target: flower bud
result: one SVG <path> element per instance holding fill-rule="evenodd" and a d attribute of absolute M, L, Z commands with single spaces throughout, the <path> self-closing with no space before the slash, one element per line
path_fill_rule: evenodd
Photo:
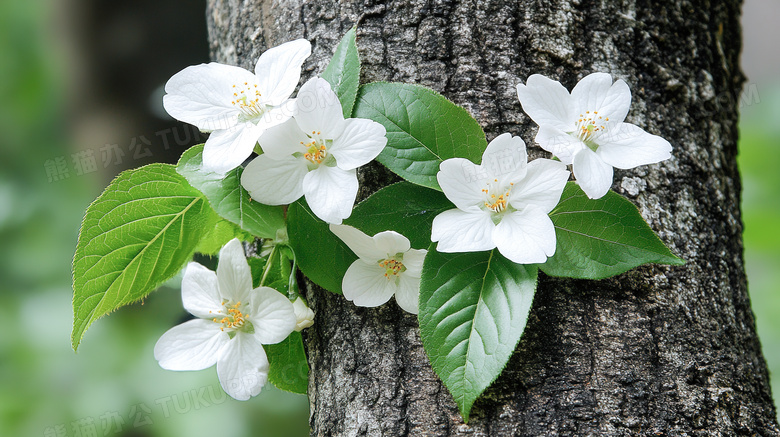
<path fill-rule="evenodd" d="M 299 332 L 306 328 L 312 326 L 314 322 L 314 313 L 306 304 L 302 298 L 298 297 L 293 303 L 295 313 L 297 320 L 297 322 L 295 330 Z"/>

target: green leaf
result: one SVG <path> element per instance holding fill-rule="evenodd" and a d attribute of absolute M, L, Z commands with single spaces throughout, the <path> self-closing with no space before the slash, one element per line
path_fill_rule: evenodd
<path fill-rule="evenodd" d="M 285 246 L 278 245 L 264 258 L 251 257 L 247 259 L 249 264 L 252 275 L 254 288 L 260 287 L 261 285 L 272 288 L 289 297 L 298 295 L 298 290 L 289 291 L 292 276 L 292 254 L 289 248 Z"/>
<path fill-rule="evenodd" d="M 350 119 L 358 90 L 360 75 L 360 61 L 355 40 L 356 36 L 356 28 L 352 27 L 344 36 L 337 47 L 335 52 L 330 62 L 322 74 L 322 78 L 328 81 L 337 95 L 342 106 L 344 117 Z"/>
<path fill-rule="evenodd" d="M 269 381 L 282 390 L 305 394 L 308 386 L 308 364 L 303 346 L 301 334 L 294 331 L 289 337 L 280 343 L 272 345 L 264 345 L 270 364 Z M 287 290 L 291 265 L 291 260 L 287 248 L 282 246 L 278 246 L 267 258 L 261 258 L 251 257 L 247 259 L 252 273 L 253 281 L 253 287 L 259 287 L 266 268 L 270 264 L 265 285 L 285 294 Z"/>
<path fill-rule="evenodd" d="M 564 190 L 560 203 L 550 214 L 556 229 L 557 246 L 555 254 L 538 267 L 550 276 L 590 279 L 602 279 L 623 273 L 642 264 L 651 263 L 681 265 L 685 262 L 674 255 L 670 251 L 642 218 L 636 206 L 612 190 L 600 199 L 589 199 L 575 182 L 569 182 Z"/>
<path fill-rule="evenodd" d="M 312 281 L 323 288 L 334 293 L 342 294 L 342 279 L 348 268 L 357 258 L 351 250 L 337 237 L 329 229 L 328 224 L 317 218 L 306 204 L 303 198 L 288 206 L 288 229 L 290 244 L 294 252 L 300 270 Z"/>
<path fill-rule="evenodd" d="M 420 249 L 427 249 L 431 242 L 431 228 L 434 217 L 440 213 L 456 207 L 446 197 L 443 193 L 406 182 L 400 182 L 381 189 L 357 205 L 352 214 L 344 223 L 353 226 L 372 236 L 382 231 L 393 230 L 409 238 L 413 248 Z"/>
<path fill-rule="evenodd" d="M 475 400 L 501 373 L 512 354 L 524 330 L 536 288 L 537 278 L 537 266 L 515 264 L 502 256 L 496 251 L 469 253 L 439 253 L 433 243 L 425 259 L 421 282 L 419 319 L 422 341 L 434 369 L 453 396 L 465 421 Z"/>
<path fill-rule="evenodd" d="M 254 237 L 250 234 L 242 230 L 236 225 L 226 220 L 218 219 L 215 224 L 201 240 L 196 247 L 196 252 L 206 255 L 213 256 L 218 254 L 222 247 L 235 237 L 242 241 L 251 241 Z"/>
<path fill-rule="evenodd" d="M 175 167 L 165 164 L 154 164 L 121 173 L 88 208 L 81 229 L 73 262 L 74 320 L 72 344 L 75 351 L 85 331 L 95 320 L 123 306 L 143 298 L 160 284 L 175 275 L 191 258 L 198 243 L 214 224 L 217 219 L 202 193 L 191 187 L 183 177 L 176 173 Z"/>
<path fill-rule="evenodd" d="M 418 85 L 376 82 L 364 85 L 360 88 L 354 112 L 355 117 L 371 119 L 384 125 L 387 131 L 388 144 L 376 160 L 410 182 L 441 191 L 436 178 L 440 163 L 444 160 L 455 157 L 462 157 L 478 163 L 487 145 L 484 132 L 476 120 L 466 111 L 432 90 Z"/>
<path fill-rule="evenodd" d="M 264 345 L 270 364 L 269 377 L 269 381 L 274 384 L 277 388 L 294 393 L 306 394 L 308 387 L 308 378 L 309 370 L 301 334 L 298 332 L 292 332 L 289 337 L 280 343 L 271 345 Z"/>
<path fill-rule="evenodd" d="M 237 225 L 242 229 L 260 238 L 274 238 L 278 229 L 283 229 L 285 225 L 283 209 L 279 206 L 270 206 L 251 201 L 250 195 L 241 185 L 240 181 L 243 168 L 239 167 L 229 172 L 224 176 L 204 171 L 202 167 L 202 157 L 203 145 L 195 145 L 183 153 L 176 170 L 189 181 L 192 186 L 203 192 L 214 210 L 223 218 Z"/>

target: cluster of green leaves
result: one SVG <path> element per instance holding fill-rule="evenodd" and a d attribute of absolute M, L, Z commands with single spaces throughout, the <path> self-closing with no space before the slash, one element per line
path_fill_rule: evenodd
<path fill-rule="evenodd" d="M 185 152 L 177 165 L 155 164 L 124 172 L 116 178 L 87 210 L 78 241 L 73 267 L 74 286 L 72 346 L 77 348 L 87 328 L 97 319 L 123 306 L 144 298 L 162 283 L 177 274 L 192 258 L 195 252 L 213 255 L 234 237 L 248 242 L 255 238 L 272 239 L 285 233 L 284 209 L 252 202 L 240 183 L 241 167 L 223 176 L 205 172 L 201 168 L 203 146 L 198 145 Z M 308 382 L 308 367 L 300 333 L 295 332 L 282 343 L 265 346 L 270 365 L 269 380 L 279 388 L 298 393 L 306 393 Z M 262 284 L 276 289 L 293 298 L 297 297 L 292 252 L 286 245 L 275 245 L 267 257 L 249 259 L 256 287 Z"/>
<path fill-rule="evenodd" d="M 406 180 L 381 189 L 356 206 L 346 223 L 370 235 L 390 229 L 405 235 L 415 249 L 428 249 L 422 275 L 418 316 L 423 344 L 434 369 L 453 396 L 466 420 L 474 402 L 504 369 L 523 333 L 536 289 L 538 269 L 551 276 L 593 279 L 610 277 L 647 263 L 680 265 L 682 261 L 671 253 L 642 218 L 637 208 L 628 200 L 613 192 L 600 199 L 590 200 L 575 183 L 569 181 L 558 206 L 549 214 L 556 228 L 557 246 L 555 255 L 541 265 L 518 265 L 508 260 L 497 251 L 448 254 L 438 252 L 430 240 L 433 217 L 455 207 L 441 191 L 436 178 L 441 162 L 458 156 L 478 164 L 487 145 L 485 134 L 477 121 L 466 111 L 432 90 L 417 85 L 396 83 L 369 83 L 359 87 L 351 116 L 371 119 L 385 126 L 389 143 L 376 160 Z M 301 271 L 311 280 L 332 293 L 341 293 L 341 278 L 356 257 L 301 200 L 290 206 L 288 218 L 291 245 L 295 251 Z M 358 59 L 342 62 L 344 70 L 360 64 Z M 342 102 L 346 114 L 351 101 Z"/>
<path fill-rule="evenodd" d="M 488 144 L 481 126 L 468 112 L 432 90 L 417 85 L 394 83 L 371 83 L 359 86 L 360 64 L 353 29 L 344 36 L 323 75 L 339 97 L 345 117 L 368 118 L 385 126 L 389 143 L 376 160 L 406 180 L 381 189 L 356 206 L 346 223 L 370 235 L 391 229 L 408 237 L 414 249 L 428 249 L 421 280 L 419 321 L 423 344 L 434 369 L 455 399 L 466 421 L 474 401 L 499 376 L 515 349 L 525 327 L 537 284 L 538 269 L 552 276 L 597 279 L 613 276 L 645 263 L 682 264 L 656 236 L 632 203 L 612 191 L 599 200 L 590 200 L 576 184 L 569 182 L 557 207 L 550 214 L 557 233 L 557 253 L 541 265 L 516 265 L 496 251 L 448 254 L 438 252 L 430 240 L 433 217 L 455 207 L 442 192 L 435 177 L 443 160 L 458 157 L 478 162 Z M 86 328 L 96 319 L 145 295 L 178 272 L 196 251 L 213 255 L 230 238 L 274 240 L 280 233 L 289 235 L 289 243 L 276 245 L 264 259 L 249 259 L 257 285 L 261 283 L 296 297 L 294 279 L 296 266 L 312 281 L 328 291 L 340 294 L 343 275 L 357 257 L 310 209 L 303 198 L 294 203 L 286 210 L 253 202 L 240 184 L 241 167 L 221 177 L 201 170 L 202 145 L 185 152 L 177 166 L 157 164 L 122 173 L 87 210 L 74 261 L 74 317 L 73 344 L 76 348 Z M 269 379 L 280 388 L 300 393 L 306 392 L 308 368 L 300 334 L 295 333 L 284 342 L 267 348 L 271 369 Z"/>

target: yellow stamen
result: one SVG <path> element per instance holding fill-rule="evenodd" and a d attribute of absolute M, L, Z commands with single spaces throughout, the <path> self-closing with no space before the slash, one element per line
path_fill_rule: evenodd
<path fill-rule="evenodd" d="M 222 304 L 225 307 L 227 315 L 221 318 L 212 318 L 213 322 L 223 325 L 219 328 L 223 331 L 226 329 L 237 329 L 242 328 L 248 316 L 240 311 L 241 302 L 237 302 L 236 304 L 232 305 L 226 302 Z"/>
<path fill-rule="evenodd" d="M 499 213 L 505 210 L 507 206 L 511 190 L 514 184 L 510 183 L 508 189 L 503 193 L 499 195 L 494 194 L 490 194 L 488 199 L 484 203 L 485 207 L 486 207 L 493 212 Z M 486 193 L 490 193 L 490 185 L 488 189 L 481 190 Z M 494 179 L 494 182 L 497 182 L 497 179 Z"/>
<path fill-rule="evenodd" d="M 304 145 L 307 149 L 307 153 L 304 154 L 304 158 L 315 164 L 321 164 L 325 159 L 328 155 L 326 146 L 324 144 L 320 144 L 317 140 L 314 140 L 309 143 Z"/>
<path fill-rule="evenodd" d="M 390 258 L 379 262 L 379 267 L 385 269 L 384 277 L 388 279 L 393 279 L 401 273 L 406 270 L 406 269 L 402 262 L 396 259 Z"/>

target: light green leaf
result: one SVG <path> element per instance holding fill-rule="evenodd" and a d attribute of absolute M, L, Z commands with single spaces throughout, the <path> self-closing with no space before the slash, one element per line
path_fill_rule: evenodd
<path fill-rule="evenodd" d="M 292 332 L 289 337 L 280 343 L 271 345 L 264 345 L 270 363 L 269 380 L 276 387 L 283 390 L 295 393 L 306 394 L 308 387 L 308 378 L 309 370 L 301 334 L 298 332 Z"/>
<path fill-rule="evenodd" d="M 400 182 L 381 189 L 357 205 L 352 214 L 344 223 L 356 227 L 371 236 L 386 230 L 393 230 L 409 238 L 413 248 L 420 249 L 427 249 L 431 242 L 431 232 L 432 222 L 435 216 L 444 211 L 455 207 L 446 197 L 443 193 L 406 182 Z"/>
<path fill-rule="evenodd" d="M 375 82 L 360 87 L 353 116 L 375 120 L 386 127 L 388 144 L 376 160 L 410 182 L 441 191 L 436 178 L 440 163 L 444 160 L 455 157 L 462 157 L 478 163 L 487 145 L 484 132 L 475 119 L 465 110 L 434 91 L 418 85 Z"/>
<path fill-rule="evenodd" d="M 229 172 L 224 176 L 213 173 L 205 172 L 202 168 L 202 157 L 203 145 L 196 145 L 184 152 L 177 166 L 177 170 L 191 185 L 204 193 L 214 210 L 223 218 L 237 225 L 242 229 L 260 238 L 275 238 L 277 230 L 285 227 L 284 210 L 279 206 L 267 206 L 251 200 L 249 193 L 242 187 L 240 182 L 243 168 L 239 167 Z"/>
<path fill-rule="evenodd" d="M 348 268 L 357 258 L 351 250 L 337 237 L 329 229 L 329 225 L 316 217 L 306 203 L 303 198 L 288 206 L 288 229 L 290 244 L 294 252 L 300 270 L 312 281 L 323 288 L 334 293 L 342 294 L 342 279 Z"/>
<path fill-rule="evenodd" d="M 536 266 L 515 264 L 502 256 L 495 249 L 487 252 L 446 254 L 438 252 L 434 243 L 425 259 L 421 283 L 419 319 L 422 341 L 434 369 L 453 396 L 466 422 L 475 399 L 502 373 L 524 330 L 536 288 L 537 270 Z"/>
<path fill-rule="evenodd" d="M 218 254 L 222 247 L 235 237 L 242 241 L 251 241 L 254 237 L 250 234 L 242 230 L 236 225 L 226 220 L 218 219 L 214 225 L 201 240 L 196 247 L 196 252 L 206 255 L 213 256 Z"/>
<path fill-rule="evenodd" d="M 360 75 L 360 61 L 355 40 L 356 36 L 356 28 L 352 27 L 344 36 L 337 47 L 335 52 L 330 62 L 322 74 L 322 78 L 328 81 L 337 95 L 342 106 L 344 117 L 350 119 L 358 90 Z"/>
<path fill-rule="evenodd" d="M 88 208 L 81 229 L 73 264 L 74 318 L 72 345 L 76 350 L 86 330 L 95 320 L 123 306 L 143 298 L 160 284 L 175 275 L 191 258 L 198 243 L 214 224 L 217 218 L 202 193 L 191 187 L 183 177 L 176 173 L 175 167 L 165 164 L 153 164 L 121 173 Z"/>
<path fill-rule="evenodd" d="M 575 182 L 569 182 L 564 190 L 560 203 L 550 214 L 556 229 L 557 246 L 555 254 L 538 267 L 550 276 L 590 279 L 601 279 L 620 274 L 640 265 L 649 263 L 681 265 L 685 262 L 672 254 L 642 218 L 636 206 L 615 192 L 610 191 L 600 199 L 589 199 Z"/>

